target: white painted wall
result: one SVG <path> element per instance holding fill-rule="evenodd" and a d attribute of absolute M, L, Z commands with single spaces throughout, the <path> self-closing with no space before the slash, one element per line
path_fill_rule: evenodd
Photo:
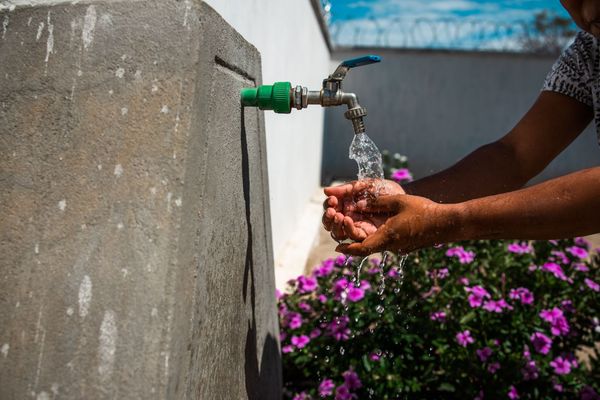
<path fill-rule="evenodd" d="M 306 256 L 315 234 L 309 232 L 304 235 L 296 230 L 306 232 L 302 225 L 319 227 L 320 207 L 316 208 L 311 199 L 319 189 L 324 113 L 321 107 L 310 107 L 301 111 L 293 110 L 291 114 L 277 114 L 267 111 L 265 113 L 272 227 L 276 270 L 278 284 L 289 275 L 298 274 L 304 267 L 305 259 L 297 259 Z M 309 0 L 205 0 L 245 38 L 260 51 L 262 59 L 263 84 L 269 84 L 276 81 L 290 81 L 293 86 L 299 84 L 314 89 L 320 89 L 323 79 L 330 74 L 330 54 Z M 305 246 L 307 251 L 296 251 Z M 307 219 L 315 222 L 307 224 Z"/>

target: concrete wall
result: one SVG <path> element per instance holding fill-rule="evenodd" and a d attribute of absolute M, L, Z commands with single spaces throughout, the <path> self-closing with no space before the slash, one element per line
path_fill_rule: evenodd
<path fill-rule="evenodd" d="M 555 59 L 513 54 L 475 53 L 364 49 L 353 51 L 338 51 L 333 55 L 332 65 L 345 58 L 363 54 L 375 53 L 383 56 L 383 63 L 352 70 L 346 79 L 345 89 L 358 93 L 361 104 L 369 110 L 366 119 L 367 131 L 381 150 L 386 149 L 408 156 L 412 170 L 417 177 L 422 177 L 451 165 L 479 146 L 494 140 L 509 131 L 529 108 L 538 95 L 544 79 Z M 347 156 L 352 133 L 351 126 L 339 110 L 327 110 L 323 165 L 323 181 L 356 177 L 356 165 Z M 588 129 L 541 174 L 538 180 L 563 174 L 582 168 L 597 165 L 600 157 L 596 136 L 592 128 Z"/>
<path fill-rule="evenodd" d="M 276 272 L 285 282 L 287 275 L 297 275 L 303 268 L 306 255 L 312 238 L 316 232 L 308 233 L 306 228 L 319 227 L 320 206 L 315 207 L 311 199 L 319 187 L 321 168 L 323 123 L 324 115 L 321 107 L 312 107 L 301 111 L 293 110 L 291 114 L 279 114 L 265 112 L 271 209 Z M 290 81 L 294 86 L 298 84 L 314 89 L 320 89 L 323 79 L 331 73 L 329 51 L 312 4 L 316 0 L 207 0 L 246 40 L 255 45 L 261 54 L 262 62 L 263 82 Z"/>
<path fill-rule="evenodd" d="M 279 399 L 281 381 L 270 228 L 263 115 L 253 109 L 241 110 L 238 97 L 240 88 L 260 84 L 260 54 L 208 7 L 200 2 L 167 0 L 95 1 L 75 4 L 22 7 L 0 13 L 0 217 L 0 399 L 197 399 Z"/>

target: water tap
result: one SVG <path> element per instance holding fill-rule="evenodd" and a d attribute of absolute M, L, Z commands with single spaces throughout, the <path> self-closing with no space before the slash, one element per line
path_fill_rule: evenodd
<path fill-rule="evenodd" d="M 326 107 L 345 105 L 349 108 L 344 114 L 352 123 L 355 134 L 364 133 L 365 127 L 363 118 L 367 115 L 366 109 L 359 104 L 357 95 L 353 93 L 347 93 L 342 90 L 342 82 L 348 71 L 352 68 L 380 62 L 382 58 L 373 54 L 343 61 L 329 77 L 323 80 L 323 84 L 321 90 L 310 90 L 306 87 L 299 85 L 293 88 L 290 82 L 277 82 L 272 85 L 262 85 L 256 88 L 244 88 L 241 92 L 242 106 L 255 106 L 262 110 L 272 110 L 277 113 L 290 113 L 292 108 L 300 110 L 310 105 L 319 105 Z"/>

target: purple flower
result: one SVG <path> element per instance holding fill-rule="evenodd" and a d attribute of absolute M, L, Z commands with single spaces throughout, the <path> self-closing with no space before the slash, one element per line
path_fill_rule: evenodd
<path fill-rule="evenodd" d="M 467 264 L 471 263 L 474 259 L 475 257 L 475 253 L 471 251 L 465 251 L 463 247 L 462 246 L 458 246 L 458 247 L 449 248 L 446 252 L 446 256 L 451 257 L 456 257 L 458 258 L 460 263 L 463 264 Z"/>
<path fill-rule="evenodd" d="M 589 270 L 589 268 L 583 263 L 575 263 L 572 265 L 575 270 L 581 272 L 588 272 Z"/>
<path fill-rule="evenodd" d="M 307 400 L 307 394 L 304 392 L 302 392 L 295 395 L 292 400 Z"/>
<path fill-rule="evenodd" d="M 275 293 L 276 297 L 277 300 L 281 299 L 283 296 L 282 292 L 278 289 L 275 289 Z"/>
<path fill-rule="evenodd" d="M 360 286 L 365 292 L 371 289 L 371 286 L 369 282 L 365 280 L 361 280 L 359 288 Z"/>
<path fill-rule="evenodd" d="M 599 292 L 600 290 L 600 285 L 597 283 L 587 278 L 584 281 L 587 286 L 592 290 L 596 292 Z"/>
<path fill-rule="evenodd" d="M 317 288 L 317 280 L 311 277 L 299 276 L 297 279 L 298 287 L 298 291 L 301 293 L 309 293 L 313 291 Z"/>
<path fill-rule="evenodd" d="M 346 278 L 340 278 L 334 282 L 333 289 L 334 292 L 336 297 L 338 297 L 348 288 L 349 282 Z"/>
<path fill-rule="evenodd" d="M 305 312 L 309 312 L 312 311 L 312 308 L 308 303 L 304 302 L 300 302 L 298 305 L 298 306 L 301 310 Z"/>
<path fill-rule="evenodd" d="M 561 302 L 561 307 L 566 311 L 570 313 L 576 312 L 575 311 L 575 309 L 571 300 L 567 299 Z"/>
<path fill-rule="evenodd" d="M 310 342 L 310 338 L 309 337 L 305 335 L 297 336 L 293 335 L 291 339 L 291 343 L 300 349 L 304 347 Z"/>
<path fill-rule="evenodd" d="M 320 383 L 319 387 L 318 392 L 319 390 L 319 395 L 322 397 L 331 396 L 329 395 L 333 394 L 333 390 L 335 387 L 335 385 L 331 379 L 325 379 Z"/>
<path fill-rule="evenodd" d="M 371 352 L 369 356 L 369 359 L 373 361 L 379 361 L 381 357 L 377 352 Z"/>
<path fill-rule="evenodd" d="M 534 360 L 530 360 L 528 361 L 527 361 L 524 367 L 521 371 L 523 375 L 524 380 L 532 380 L 537 379 L 539 375 L 539 371 Z"/>
<path fill-rule="evenodd" d="M 598 395 L 593 388 L 589 386 L 586 386 L 581 390 L 580 395 L 581 400 L 600 400 L 600 395 Z"/>
<path fill-rule="evenodd" d="M 319 301 L 319 302 L 323 303 L 327 302 L 328 299 L 326 295 L 321 294 L 317 296 L 317 298 Z"/>
<path fill-rule="evenodd" d="M 287 315 L 289 322 L 288 324 L 291 329 L 296 329 L 302 326 L 303 322 L 302 316 L 298 313 L 294 312 L 291 312 Z"/>
<path fill-rule="evenodd" d="M 388 272 L 387 275 L 388 277 L 393 278 L 398 278 L 402 276 L 403 275 L 399 272 L 397 267 L 391 267 Z"/>
<path fill-rule="evenodd" d="M 488 347 L 483 347 L 485 348 L 478 349 L 477 348 L 476 353 L 479 358 L 481 362 L 485 362 L 492 354 L 493 353 L 492 349 Z"/>
<path fill-rule="evenodd" d="M 590 242 L 586 239 L 582 237 L 577 237 L 573 239 L 576 246 L 583 247 L 584 249 L 588 249 L 590 246 Z"/>
<path fill-rule="evenodd" d="M 361 387 L 362 387 L 362 383 L 359 378 L 355 371 L 354 372 L 351 368 L 350 370 L 346 371 L 342 374 L 344 378 L 344 383 L 350 390 L 357 389 Z"/>
<path fill-rule="evenodd" d="M 395 181 L 399 183 L 401 183 L 405 181 L 409 182 L 413 180 L 413 177 L 409 170 L 405 168 L 400 168 L 392 173 L 391 178 Z"/>
<path fill-rule="evenodd" d="M 534 348 L 538 353 L 543 354 L 547 354 L 550 350 L 552 345 L 552 341 L 549 337 L 544 334 L 540 332 L 536 332 L 531 335 L 530 340 Z"/>
<path fill-rule="evenodd" d="M 286 354 L 294 351 L 294 347 L 291 345 L 287 345 L 282 347 L 282 353 Z"/>
<path fill-rule="evenodd" d="M 519 254 L 528 254 L 533 253 L 533 247 L 529 244 L 525 242 L 515 242 L 513 243 L 512 243 L 507 246 L 507 250 L 512 253 Z"/>
<path fill-rule="evenodd" d="M 504 299 L 501 299 L 496 301 L 494 300 L 489 300 L 484 303 L 483 306 L 484 309 L 490 312 L 501 313 L 505 308 L 511 310 L 514 308 L 508 304 Z"/>
<path fill-rule="evenodd" d="M 313 275 L 316 277 L 325 277 L 329 275 L 333 272 L 334 268 L 334 260 L 330 258 L 322 262 L 320 266 L 313 271 Z"/>
<path fill-rule="evenodd" d="M 446 313 L 443 311 L 438 311 L 431 314 L 430 319 L 434 321 L 445 322 L 446 318 Z"/>
<path fill-rule="evenodd" d="M 520 288 L 510 290 L 509 297 L 512 299 L 518 299 L 521 303 L 525 305 L 529 305 L 533 304 L 534 300 L 534 297 L 532 292 L 528 289 L 523 287 L 518 287 Z"/>
<path fill-rule="evenodd" d="M 316 328 L 312 330 L 309 335 L 311 339 L 313 339 L 321 335 L 322 332 L 321 331 L 319 328 Z"/>
<path fill-rule="evenodd" d="M 586 259 L 590 256 L 589 255 L 587 250 L 581 247 L 575 246 L 573 246 L 566 249 L 569 253 L 576 257 L 580 259 Z"/>
<path fill-rule="evenodd" d="M 469 279 L 465 277 L 460 277 L 462 278 L 459 278 L 458 282 L 463 285 L 465 286 L 469 285 Z"/>
<path fill-rule="evenodd" d="M 459 345 L 465 347 L 467 347 L 469 343 L 474 343 L 474 339 L 472 338 L 469 330 L 465 330 L 465 331 L 457 333 L 456 335 L 456 339 Z"/>
<path fill-rule="evenodd" d="M 352 284 L 350 284 L 347 295 L 348 300 L 352 302 L 357 302 L 363 299 L 365 295 L 365 291 L 361 288 L 360 287 L 356 287 Z"/>
<path fill-rule="evenodd" d="M 569 259 L 564 252 L 556 250 L 552 250 L 551 253 L 554 256 L 559 259 L 560 262 L 565 265 L 570 263 L 570 261 Z M 549 259 L 552 261 L 555 259 L 552 257 Z"/>
<path fill-rule="evenodd" d="M 539 315 L 543 320 L 551 324 L 551 331 L 554 336 L 558 336 L 566 334 L 570 331 L 570 328 L 562 310 L 556 307 L 552 308 L 554 309 L 548 310 L 542 310 Z"/>
<path fill-rule="evenodd" d="M 495 374 L 496 371 L 500 369 L 500 363 L 496 362 L 489 364 L 487 369 L 489 373 Z"/>
<path fill-rule="evenodd" d="M 515 387 L 511 385 L 508 393 L 508 397 L 511 399 L 519 399 L 520 397 Z"/>
<path fill-rule="evenodd" d="M 339 386 L 336 390 L 336 393 L 335 400 L 349 400 L 353 399 L 357 397 L 356 395 L 351 393 L 349 388 L 345 385 L 344 384 Z"/>
<path fill-rule="evenodd" d="M 439 269 L 435 269 L 429 272 L 429 276 L 433 279 L 435 278 L 444 279 L 449 276 L 449 270 L 446 268 L 443 268 Z"/>
<path fill-rule="evenodd" d="M 341 341 L 349 339 L 351 331 L 348 327 L 349 317 L 345 316 L 335 317 L 331 323 L 327 327 L 327 334 L 335 338 L 336 340 Z"/>
<path fill-rule="evenodd" d="M 335 264 L 339 266 L 343 266 L 344 264 L 348 264 L 352 262 L 353 258 L 353 257 L 350 256 L 341 255 L 337 256 L 334 262 L 335 262 Z"/>
<path fill-rule="evenodd" d="M 542 266 L 542 270 L 549 272 L 550 272 L 557 278 L 566 281 L 568 280 L 561 267 L 557 264 L 553 262 L 547 262 Z"/>
<path fill-rule="evenodd" d="M 465 289 L 469 294 L 468 299 L 469 303 L 472 308 L 481 307 L 484 298 L 490 298 L 490 294 L 481 286 L 474 286 L 472 287 L 465 287 Z"/>
<path fill-rule="evenodd" d="M 550 366 L 554 368 L 554 373 L 558 375 L 566 375 L 570 373 L 571 371 L 571 363 L 567 360 L 559 356 L 552 361 L 550 362 Z"/>

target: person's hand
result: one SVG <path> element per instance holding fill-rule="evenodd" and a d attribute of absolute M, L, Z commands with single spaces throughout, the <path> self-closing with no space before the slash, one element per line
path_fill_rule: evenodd
<path fill-rule="evenodd" d="M 459 239 L 458 231 L 460 230 L 458 205 L 437 203 L 422 197 L 407 195 L 390 195 L 368 200 L 360 200 L 356 205 L 356 211 L 368 215 L 388 215 L 387 219 L 374 232 L 370 234 L 361 242 L 339 245 L 335 250 L 345 254 L 364 256 L 377 252 L 388 250 L 405 254 L 418 249 L 436 244 Z"/>
<path fill-rule="evenodd" d="M 375 232 L 379 226 L 385 222 L 387 216 L 383 214 L 368 214 L 356 211 L 356 202 L 362 199 L 370 199 L 375 197 L 401 194 L 405 193 L 401 186 L 394 181 L 378 179 L 370 179 L 350 182 L 337 186 L 324 188 L 324 192 L 328 197 L 323 203 L 324 211 L 322 221 L 326 230 L 330 231 L 333 238 L 339 241 L 349 238 L 356 241 L 364 240 L 369 235 Z"/>

